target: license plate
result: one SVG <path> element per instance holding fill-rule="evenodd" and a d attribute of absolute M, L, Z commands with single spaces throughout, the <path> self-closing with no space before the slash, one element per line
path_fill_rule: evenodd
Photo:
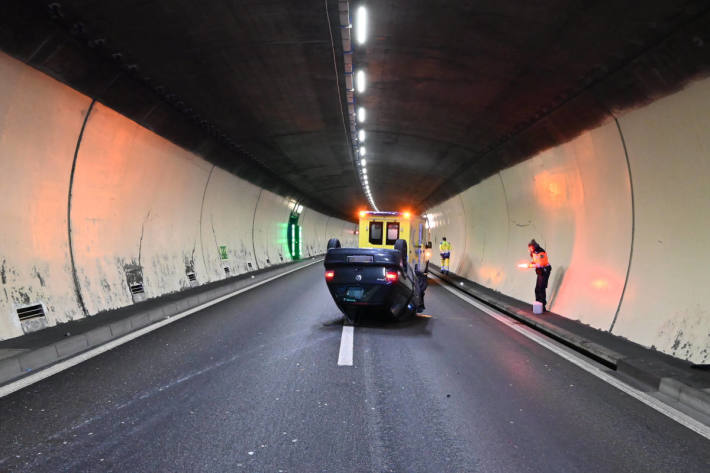
<path fill-rule="evenodd" d="M 352 299 L 358 300 L 363 297 L 364 289 L 360 287 L 349 287 L 346 291 L 345 297 Z"/>
<path fill-rule="evenodd" d="M 347 258 L 347 262 L 352 263 L 369 263 L 373 262 L 373 256 L 371 255 L 355 255 L 353 256 L 348 256 Z"/>

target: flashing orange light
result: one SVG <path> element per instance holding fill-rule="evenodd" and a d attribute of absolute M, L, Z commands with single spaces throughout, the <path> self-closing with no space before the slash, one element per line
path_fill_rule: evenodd
<path fill-rule="evenodd" d="M 386 274 L 386 280 L 389 282 L 397 282 L 398 280 L 398 273 L 393 271 L 387 271 Z"/>
<path fill-rule="evenodd" d="M 411 213 L 407 211 L 403 212 L 403 217 L 406 219 L 410 219 L 411 215 Z"/>
<path fill-rule="evenodd" d="M 603 278 L 598 278 L 600 279 L 597 279 L 592 282 L 592 286 L 599 290 L 603 290 L 608 289 L 609 285 L 609 281 Z"/>
<path fill-rule="evenodd" d="M 359 215 L 361 218 L 366 216 L 367 215 L 367 211 L 363 210 L 362 209 L 359 213 Z"/>
<path fill-rule="evenodd" d="M 335 275 L 335 271 L 331 270 L 329 270 L 325 272 L 325 277 L 326 281 L 331 281 L 333 280 Z"/>
<path fill-rule="evenodd" d="M 526 269 L 530 267 L 530 265 L 526 263 L 522 263 L 517 265 L 519 269 L 520 268 Z"/>

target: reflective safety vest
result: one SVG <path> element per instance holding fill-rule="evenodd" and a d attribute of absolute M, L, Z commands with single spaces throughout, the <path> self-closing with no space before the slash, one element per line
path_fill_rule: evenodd
<path fill-rule="evenodd" d="M 440 252 L 443 253 L 450 252 L 451 250 L 451 243 L 447 241 L 442 241 L 440 245 Z"/>
<path fill-rule="evenodd" d="M 532 255 L 533 263 L 532 261 L 532 266 L 538 268 L 543 268 L 549 266 L 549 261 L 546 252 L 542 251 L 543 252 L 533 252 Z"/>

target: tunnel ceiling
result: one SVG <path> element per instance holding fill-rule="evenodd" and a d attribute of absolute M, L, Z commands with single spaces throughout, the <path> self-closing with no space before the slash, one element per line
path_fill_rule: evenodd
<path fill-rule="evenodd" d="M 426 208 L 543 149 L 565 141 L 626 108 L 642 104 L 680 88 L 687 80 L 707 73 L 710 23 L 707 2 L 653 1 L 642 2 L 549 0 L 540 2 L 512 1 L 368 1 L 369 37 L 364 45 L 354 47 L 353 64 L 367 72 L 368 90 L 356 98 L 367 110 L 368 169 L 374 198 L 380 209 Z M 118 110 L 133 119 L 228 170 L 278 192 L 293 195 L 319 210 L 352 219 L 357 208 L 365 207 L 343 114 L 346 109 L 338 5 L 336 0 L 211 1 L 163 0 L 67 0 L 59 2 L 17 1 L 3 2 L 0 21 L 0 48 Z"/>

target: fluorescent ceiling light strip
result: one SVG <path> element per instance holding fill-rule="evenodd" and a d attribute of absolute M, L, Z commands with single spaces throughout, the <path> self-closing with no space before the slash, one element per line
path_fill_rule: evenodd
<path fill-rule="evenodd" d="M 367 11 L 364 6 L 360 6 L 357 10 L 356 15 L 355 30 L 356 28 L 356 40 L 358 44 L 362 44 L 366 41 L 367 37 L 367 28 L 368 24 Z"/>
<path fill-rule="evenodd" d="M 366 87 L 366 81 L 365 72 L 362 70 L 358 70 L 360 71 L 357 71 L 355 79 L 356 79 L 356 89 L 358 93 L 362 93 L 365 91 Z"/>
<path fill-rule="evenodd" d="M 366 118 L 366 112 L 364 108 L 363 107 L 359 107 L 357 113 L 357 117 L 359 122 L 364 122 Z"/>

